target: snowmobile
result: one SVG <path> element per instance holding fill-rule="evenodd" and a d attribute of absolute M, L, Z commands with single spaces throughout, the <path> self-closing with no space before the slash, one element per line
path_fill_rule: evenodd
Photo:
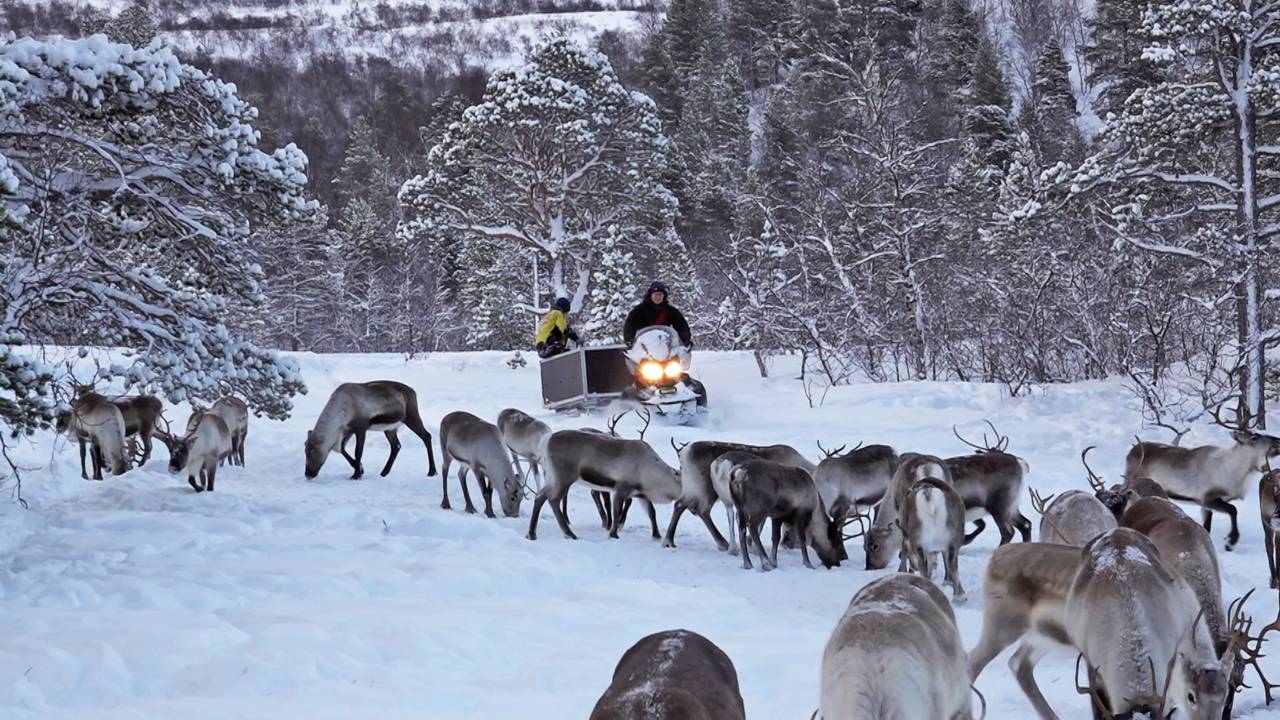
<path fill-rule="evenodd" d="M 669 326 L 650 326 L 639 331 L 632 346 L 624 355 L 627 365 L 634 379 L 632 385 L 623 391 L 622 396 L 651 409 L 659 415 L 686 423 L 698 418 L 700 408 L 705 408 L 706 394 L 702 385 L 688 374 L 691 355 L 689 349 L 682 344 L 676 331 Z"/>

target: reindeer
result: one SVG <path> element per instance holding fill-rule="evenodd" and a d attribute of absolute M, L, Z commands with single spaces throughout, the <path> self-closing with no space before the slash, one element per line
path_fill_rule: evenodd
<path fill-rule="evenodd" d="M 366 383 L 344 383 L 335 390 L 318 418 L 314 429 L 308 432 L 305 447 L 306 462 L 305 475 L 308 479 L 315 478 L 330 452 L 338 449 L 355 470 L 352 479 L 360 479 L 363 473 L 362 458 L 366 433 L 371 430 L 384 432 L 391 446 L 391 452 L 381 473 L 384 477 L 389 474 L 401 446 L 395 431 L 402 425 L 406 426 L 425 443 L 429 463 L 428 476 L 434 476 L 436 472 L 431 436 L 421 420 L 415 391 L 406 385 L 392 381 L 375 381 Z M 345 449 L 345 440 L 352 435 L 356 438 L 355 457 L 348 455 Z"/>
<path fill-rule="evenodd" d="M 789 525 L 795 530 L 805 566 L 812 568 L 807 549 L 808 543 L 812 544 L 824 566 L 828 568 L 839 565 L 840 527 L 830 520 L 810 475 L 802 469 L 768 460 L 754 459 L 737 466 L 731 473 L 730 490 L 737 514 L 738 532 L 744 569 L 751 569 L 750 552 L 747 540 L 749 531 L 761 559 L 762 572 L 777 566 L 777 552 L 783 524 Z M 766 518 L 772 520 L 772 551 L 767 556 L 759 534 Z"/>
<path fill-rule="evenodd" d="M 125 448 L 126 426 L 123 415 L 116 405 L 101 395 L 93 392 L 83 392 L 75 399 L 70 410 L 59 416 L 56 423 L 58 431 L 75 437 L 79 445 L 82 478 L 89 479 L 85 464 L 86 447 L 90 448 L 94 480 L 103 480 L 102 467 L 109 466 L 113 474 L 120 475 L 130 469 Z"/>
<path fill-rule="evenodd" d="M 964 439 L 953 425 L 953 434 L 964 443 L 977 450 L 974 454 L 949 458 L 945 460 L 952 477 L 952 483 L 965 501 L 966 508 L 970 511 L 983 510 L 993 518 L 1000 533 L 1002 546 L 1012 540 L 1015 528 L 1021 535 L 1022 542 L 1030 541 L 1032 525 L 1021 513 L 1018 506 L 1021 495 L 1024 476 L 1029 469 L 1022 459 L 1006 451 L 1010 438 L 999 434 L 988 419 L 987 424 L 998 437 L 993 446 L 983 433 L 983 446 Z M 982 519 L 974 519 L 976 529 L 965 538 L 967 544 L 986 528 Z"/>
<path fill-rule="evenodd" d="M 1259 507 L 1265 547 L 1267 556 L 1271 589 L 1280 588 L 1280 568 L 1276 560 L 1276 548 L 1277 540 L 1280 535 L 1280 481 L 1280 470 L 1273 470 L 1264 474 L 1259 484 Z"/>
<path fill-rule="evenodd" d="M 1030 488 L 1033 508 L 1042 515 L 1039 531 L 1039 541 L 1081 547 L 1094 538 L 1117 527 L 1117 520 L 1108 507 L 1094 495 L 1081 490 L 1070 490 L 1060 494 L 1041 497 L 1034 488 Z"/>
<path fill-rule="evenodd" d="M 153 447 L 152 437 L 163 409 L 161 402 L 158 398 L 148 395 L 119 397 L 112 401 L 121 412 L 124 421 L 126 440 L 132 449 L 135 438 L 141 441 L 142 453 L 137 462 L 138 466 L 144 465 L 149 461 Z M 130 456 L 137 456 L 132 451 Z"/>
<path fill-rule="evenodd" d="M 600 433 L 575 430 L 562 430 L 546 435 L 538 454 L 546 466 L 546 482 L 535 496 L 527 538 L 534 541 L 541 508 L 548 500 L 566 539 L 578 539 L 570 528 L 563 502 L 572 484 L 580 479 L 594 489 L 612 492 L 612 522 L 608 537 L 617 538 L 622 516 L 622 504 L 635 494 L 648 506 L 654 539 L 660 538 L 652 504 L 674 502 L 680 495 L 680 484 L 677 472 L 665 463 L 647 442 Z"/>
<path fill-rule="evenodd" d="M 842 455 L 843 446 L 832 451 L 827 451 L 819 445 L 819 449 L 824 453 L 824 459 L 818 463 L 814 476 L 814 481 L 824 502 L 831 510 L 832 518 L 843 525 L 852 512 L 856 514 L 859 505 L 874 505 L 882 499 L 899 462 L 898 454 L 892 447 L 885 445 L 860 446 Z"/>
<path fill-rule="evenodd" d="M 1172 499 L 1197 503 L 1203 508 L 1203 524 L 1206 530 L 1211 529 L 1212 512 L 1226 513 L 1232 522 L 1225 549 L 1231 551 L 1239 539 L 1237 511 L 1232 502 L 1244 497 L 1248 478 L 1252 472 L 1266 472 L 1268 458 L 1280 453 L 1280 439 L 1243 429 L 1234 429 L 1231 434 L 1234 443 L 1231 447 L 1205 446 L 1186 448 L 1154 442 L 1137 442 L 1126 456 L 1126 477 L 1148 477 L 1160 484 Z M 1217 424 L 1230 429 L 1214 409 L 1212 414 Z"/>
<path fill-rule="evenodd" d="M 542 472 L 537 452 L 542 441 L 551 431 L 547 424 L 517 409 L 508 408 L 501 411 L 497 418 L 497 424 L 504 444 L 511 453 L 516 472 L 522 475 L 522 479 L 527 486 L 528 477 L 533 477 L 536 489 L 542 487 Z M 527 472 L 521 470 L 520 459 L 525 459 L 529 467 Z"/>
<path fill-rule="evenodd" d="M 734 666 L 728 656 L 707 638 L 688 630 L 670 630 L 646 636 L 630 648 L 619 661 L 610 684 L 593 709 L 588 720 L 637 720 L 641 718 L 660 718 L 690 720 L 745 720 L 745 711 Z"/>
<path fill-rule="evenodd" d="M 217 467 L 232 451 L 232 434 L 222 417 L 211 412 L 196 411 L 188 421 L 186 434 L 180 437 L 174 437 L 166 425 L 166 431 L 156 430 L 155 435 L 168 447 L 170 458 L 168 467 L 171 473 L 185 475 L 195 492 L 214 491 Z"/>
<path fill-rule="evenodd" d="M 247 436 L 248 416 L 247 404 L 237 398 L 230 396 L 218 399 L 208 410 L 198 409 L 190 416 L 186 431 L 191 432 L 204 414 L 209 413 L 221 417 L 230 432 L 232 449 L 227 458 L 233 465 L 244 466 L 244 441 Z"/>
<path fill-rule="evenodd" d="M 915 483 L 928 477 L 940 478 L 951 485 L 950 470 L 942 459 L 935 456 L 915 453 L 905 453 L 899 456 L 899 463 L 879 504 L 870 529 L 863 534 L 867 570 L 883 569 L 887 567 L 893 555 L 899 555 L 900 569 L 904 570 L 907 557 L 903 549 L 903 536 L 899 521 L 901 509 L 905 505 L 906 496 Z"/>
<path fill-rule="evenodd" d="M 1196 595 L 1201 607 L 1204 620 L 1217 652 L 1224 652 L 1228 641 L 1228 629 L 1222 601 L 1219 563 L 1209 533 L 1170 500 L 1154 497 L 1145 497 L 1129 502 L 1120 525 L 1143 533 L 1157 549 L 1167 565 L 1179 573 Z"/>
<path fill-rule="evenodd" d="M 965 511 L 963 501 L 954 488 L 943 480 L 933 477 L 927 477 L 914 483 L 906 495 L 899 523 L 904 539 L 904 557 L 909 558 L 913 571 L 921 572 L 926 579 L 933 579 L 934 555 L 944 556 L 944 582 L 951 585 L 955 602 L 963 602 L 965 595 L 958 575 L 958 555 L 965 538 Z"/>
<path fill-rule="evenodd" d="M 829 720 L 973 720 L 965 665 L 965 655 L 953 612 L 944 595 L 931 582 L 913 575 L 895 574 L 872 581 L 857 592 L 827 642 L 822 658 L 819 717 Z"/>
<path fill-rule="evenodd" d="M 736 528 L 736 512 L 732 498 L 731 483 L 732 472 L 739 466 L 751 460 L 759 459 L 759 456 L 753 453 L 741 451 L 730 451 L 720 455 L 711 463 L 710 472 L 711 478 L 717 497 L 725 508 L 727 525 L 730 538 L 730 546 L 727 551 L 732 555 L 737 555 L 739 550 Z"/>
<path fill-rule="evenodd" d="M 1008 645 L 1023 640 L 1009 662 L 1019 684 L 1041 718 L 1057 719 L 1035 682 L 1033 668 L 1055 643 L 1076 648 L 1087 665 L 1091 687 L 1081 690 L 1094 695 L 1094 718 L 1111 717 L 1145 708 L 1161 714 L 1176 709 L 1192 719 L 1216 720 L 1221 716 L 1233 649 L 1218 656 L 1200 615 L 1199 603 L 1190 587 L 1161 560 L 1159 552 L 1143 534 L 1119 527 L 1091 541 L 1083 550 L 1064 545 L 1032 543 L 999 547 L 988 562 L 983 586 L 984 614 L 982 637 L 969 656 L 969 677 L 975 680 L 985 666 Z"/>
<path fill-rule="evenodd" d="M 718 441 L 698 441 L 679 446 L 672 439 L 672 447 L 676 450 L 680 467 L 681 495 L 674 505 L 672 517 L 663 540 L 663 547 L 675 547 L 675 531 L 680 518 L 687 508 L 702 520 L 721 551 L 730 550 L 730 543 L 720 533 L 711 519 L 710 512 L 717 499 L 725 500 L 716 493 L 710 475 L 710 466 L 715 459 L 726 452 L 735 451 L 751 453 L 762 459 L 771 460 L 803 469 L 811 475 L 815 472 L 815 466 L 791 446 L 779 445 L 760 446 Z M 726 511 L 731 510 L 726 502 Z"/>
<path fill-rule="evenodd" d="M 518 517 L 520 504 L 523 498 L 523 487 L 513 471 L 512 460 L 497 426 L 467 412 L 451 412 L 443 418 L 440 425 L 440 438 L 442 450 L 442 509 L 450 509 L 447 485 L 450 464 L 455 460 L 463 464 L 457 476 L 463 493 L 466 513 L 476 513 L 466 482 L 468 470 L 474 472 L 486 505 L 485 516 L 495 518 L 492 503 L 492 497 L 495 486 L 501 485 L 499 500 L 505 515 L 509 517 Z"/>

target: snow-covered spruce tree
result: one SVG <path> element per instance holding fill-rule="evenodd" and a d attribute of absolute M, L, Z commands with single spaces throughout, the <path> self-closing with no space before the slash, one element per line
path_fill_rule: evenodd
<path fill-rule="evenodd" d="M 33 401 L 51 380 L 29 356 L 26 347 L 56 342 L 131 348 L 128 359 L 107 369 L 110 378 L 164 393 L 172 402 L 237 393 L 257 412 L 283 418 L 291 409 L 290 396 L 305 389 L 295 364 L 233 337 L 223 322 L 230 306 L 260 302 L 261 273 L 249 235 L 255 222 L 267 218 L 290 222 L 310 215 L 315 205 L 304 198 L 306 157 L 292 145 L 268 154 L 257 147 L 256 110 L 237 97 L 234 88 L 182 62 L 158 43 L 139 50 L 99 35 L 69 42 L 10 37 L 0 43 L 0 204 L 5 222 L 0 233 L 0 344 L 5 345 L 0 406 L 8 433 L 26 432 L 50 420 L 47 404 Z"/>
<path fill-rule="evenodd" d="M 583 326 L 590 341 L 607 340 L 619 341 L 625 318 L 636 302 L 639 290 L 637 286 L 637 269 L 631 253 L 622 248 L 617 237 L 607 233 L 600 244 L 590 297 L 591 316 Z"/>
<path fill-rule="evenodd" d="M 1156 84 L 1159 75 L 1154 65 L 1142 56 L 1148 41 L 1143 26 L 1143 15 L 1148 5 L 1147 0 L 1097 0 L 1095 14 L 1087 23 L 1092 41 L 1083 53 L 1090 69 L 1088 82 L 1097 89 L 1095 104 L 1098 116 L 1104 120 L 1111 114 L 1120 115 L 1128 97 L 1137 89 Z"/>
<path fill-rule="evenodd" d="M 1192 4 L 1154 4 L 1143 16 L 1143 29 L 1150 42 L 1143 56 L 1157 66 L 1165 79 L 1155 84 L 1137 88 L 1126 100 L 1122 114 L 1109 121 L 1100 139 L 1103 149 L 1081 165 L 1071 186 L 1076 192 L 1103 183 L 1120 185 L 1126 193 L 1112 210 L 1120 235 L 1137 249 L 1192 259 L 1228 272 L 1234 280 L 1234 312 L 1242 370 L 1239 374 L 1245 423 L 1265 427 L 1264 382 L 1266 370 L 1265 348 L 1280 335 L 1264 323 L 1264 301 L 1271 268 L 1264 261 L 1280 229 L 1280 183 L 1276 178 L 1280 149 L 1273 145 L 1280 123 L 1280 6 L 1240 4 L 1226 0 L 1209 0 Z M 1194 216 L 1194 232 L 1164 232 Z"/>
<path fill-rule="evenodd" d="M 343 161 L 333 180 L 340 209 L 356 198 L 363 199 L 375 214 L 385 219 L 392 218 L 396 208 L 396 203 L 390 161 L 378 150 L 375 132 L 366 118 L 362 116 L 355 121 L 349 134 L 347 146 Z"/>
<path fill-rule="evenodd" d="M 467 109 L 429 152 L 427 171 L 403 184 L 399 197 L 406 216 L 400 228 L 405 238 L 495 242 L 527 251 L 538 260 L 545 296 L 570 296 L 575 312 L 584 309 L 602 237 L 616 234 L 623 250 L 663 252 L 660 243 L 672 221 L 676 201 L 661 181 L 668 161 L 668 144 L 651 100 L 620 85 L 605 56 L 582 48 L 569 39 L 558 37 L 533 51 L 523 66 L 493 73 L 481 102 Z"/>
<path fill-rule="evenodd" d="M 1020 122 L 1044 165 L 1051 166 L 1060 161 L 1079 162 L 1085 144 L 1076 125 L 1076 104 L 1069 77 L 1070 67 L 1057 40 L 1051 40 L 1044 48 L 1036 63 L 1032 80 L 1030 94 L 1024 101 Z"/>
<path fill-rule="evenodd" d="M 341 290 L 334 272 L 333 249 L 339 244 L 338 231 L 326 228 L 327 219 L 322 212 L 314 220 L 304 223 L 269 223 L 255 229 L 255 239 L 259 244 L 264 274 L 271 281 L 264 284 L 264 302 L 255 314 L 262 320 L 254 327 L 253 336 L 266 345 L 290 350 L 329 351 L 342 347 L 333 344 Z"/>
<path fill-rule="evenodd" d="M 113 17 L 96 17 L 85 23 L 81 30 L 84 35 L 103 33 L 112 41 L 126 44 L 136 47 L 146 47 L 158 35 L 158 27 L 152 17 L 148 0 L 135 0 Z"/>

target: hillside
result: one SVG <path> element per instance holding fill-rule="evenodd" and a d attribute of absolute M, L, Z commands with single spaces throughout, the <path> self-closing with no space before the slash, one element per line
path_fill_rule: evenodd
<path fill-rule="evenodd" d="M 515 61 L 527 45 L 550 33 L 565 32 L 589 42 L 606 32 L 626 33 L 637 29 L 655 5 L 647 0 L 382 0 L 378 2 L 307 0 L 219 0 L 215 2 L 192 2 L 188 0 L 154 0 L 148 7 L 165 40 L 193 57 L 218 59 L 269 56 L 275 61 L 287 56 L 300 65 L 312 57 L 336 53 L 351 58 L 383 58 L 400 65 L 455 73 L 469 67 L 492 67 Z M 91 15 L 117 12 L 123 3 L 113 0 L 15 0 L 0 7 L 0 23 L 18 34 L 73 33 Z"/>

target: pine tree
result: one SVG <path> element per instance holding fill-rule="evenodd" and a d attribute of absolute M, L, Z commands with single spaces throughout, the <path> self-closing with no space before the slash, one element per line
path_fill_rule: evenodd
<path fill-rule="evenodd" d="M 1076 163 L 1083 148 L 1083 140 L 1076 125 L 1076 103 L 1069 79 L 1070 68 L 1057 41 L 1053 40 L 1047 43 L 1036 64 L 1030 96 L 1024 100 L 1021 124 L 1028 134 L 1031 142 L 1046 165 L 1052 165 L 1062 160 Z"/>
<path fill-rule="evenodd" d="M 638 273 L 632 254 L 623 249 L 613 233 L 603 239 L 597 252 L 591 292 L 587 305 L 589 318 L 584 327 L 591 340 L 620 340 L 622 328 L 627 315 L 633 306 L 639 291 L 636 282 Z"/>
<path fill-rule="evenodd" d="M 1158 79 L 1157 67 L 1143 57 L 1143 52 L 1148 43 L 1144 33 L 1142 19 L 1148 5 L 1147 0 L 1097 0 L 1094 17 L 1088 22 L 1093 44 L 1085 49 L 1084 55 L 1091 69 L 1088 79 L 1090 84 L 1099 88 L 1095 102 L 1098 116 L 1105 120 L 1110 114 L 1120 114 L 1127 98 L 1137 89 L 1153 85 Z"/>
<path fill-rule="evenodd" d="M 981 163 L 987 168 L 984 172 L 994 176 L 999 174 L 1008 160 L 1011 141 L 1011 123 L 1008 115 L 1011 104 L 1009 89 L 999 65 L 992 43 L 984 37 L 978 44 L 977 52 L 972 61 L 971 78 L 965 100 L 964 131 L 972 141 Z"/>
<path fill-rule="evenodd" d="M 347 148 L 342 162 L 333 181 L 340 207 L 344 207 L 356 199 L 361 199 L 376 213 L 385 218 L 393 217 L 396 208 L 389 160 L 378 151 L 376 133 L 368 120 L 362 116 L 356 120 L 348 136 Z"/>
<path fill-rule="evenodd" d="M 135 0 L 113 18 L 95 17 L 86 22 L 81 32 L 86 35 L 101 33 L 105 34 L 114 42 L 124 43 L 139 48 L 149 45 L 158 33 L 158 28 L 151 16 L 148 0 Z"/>

